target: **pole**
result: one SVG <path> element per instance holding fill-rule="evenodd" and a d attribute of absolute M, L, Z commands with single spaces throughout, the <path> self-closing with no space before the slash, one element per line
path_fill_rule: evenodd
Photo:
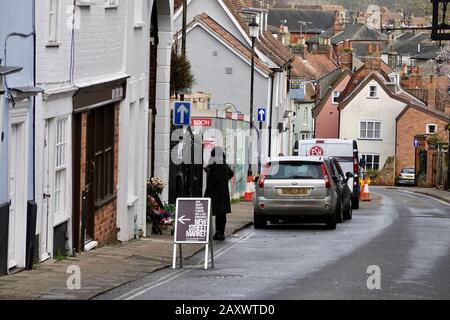
<path fill-rule="evenodd" d="M 249 123 L 250 131 L 250 145 L 248 159 L 249 163 L 248 164 L 248 176 L 252 175 L 251 161 L 252 155 L 253 141 L 252 137 L 253 137 L 252 131 L 253 127 L 253 96 L 254 74 L 254 63 L 255 43 L 255 39 L 256 38 L 252 37 L 252 45 L 251 66 L 251 75 L 250 96 L 250 125 Z"/>
<path fill-rule="evenodd" d="M 273 72 L 270 76 L 271 80 L 271 89 L 270 106 L 270 110 L 268 122 L 268 132 L 269 136 L 268 143 L 268 157 L 271 157 L 271 138 L 272 122 L 273 106 L 273 102 L 274 84 L 274 74 Z"/>
<path fill-rule="evenodd" d="M 187 0 L 183 0 L 183 7 L 182 26 L 182 55 L 185 56 L 186 54 L 186 33 L 187 15 Z"/>

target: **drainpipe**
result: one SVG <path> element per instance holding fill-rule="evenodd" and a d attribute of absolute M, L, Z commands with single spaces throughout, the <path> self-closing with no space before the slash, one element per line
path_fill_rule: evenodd
<path fill-rule="evenodd" d="M 268 156 L 270 159 L 271 155 L 271 152 L 272 124 L 273 111 L 274 89 L 274 73 L 273 71 L 270 75 L 271 83 L 270 106 L 269 121 L 268 131 L 269 129 L 268 146 Z"/>

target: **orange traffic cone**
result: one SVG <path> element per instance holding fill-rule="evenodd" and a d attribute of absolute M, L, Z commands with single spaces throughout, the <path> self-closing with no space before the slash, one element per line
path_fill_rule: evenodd
<path fill-rule="evenodd" d="M 360 200 L 365 201 L 371 201 L 370 193 L 369 189 L 368 178 L 364 179 L 364 186 L 360 194 Z"/>
<path fill-rule="evenodd" d="M 253 201 L 253 193 L 255 189 L 253 177 L 252 176 L 248 176 L 247 179 L 246 189 L 244 195 L 244 201 Z"/>

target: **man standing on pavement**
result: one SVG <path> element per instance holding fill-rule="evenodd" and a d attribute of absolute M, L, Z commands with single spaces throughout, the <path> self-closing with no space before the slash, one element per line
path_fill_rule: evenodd
<path fill-rule="evenodd" d="M 228 185 L 228 181 L 233 177 L 234 173 L 231 168 L 227 165 L 224 150 L 220 147 L 215 147 L 211 153 L 209 164 L 205 169 L 207 176 L 206 188 L 204 197 L 211 198 L 211 203 L 212 215 L 215 216 L 216 222 L 216 232 L 213 238 L 215 240 L 225 240 L 226 214 L 231 213 L 230 197 Z"/>

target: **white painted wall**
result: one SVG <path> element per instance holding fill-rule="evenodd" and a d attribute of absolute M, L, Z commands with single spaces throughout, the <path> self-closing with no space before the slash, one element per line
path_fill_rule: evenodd
<path fill-rule="evenodd" d="M 380 170 L 383 166 L 388 156 L 395 155 L 396 118 L 404 108 L 406 104 L 390 97 L 382 88 L 377 81 L 372 80 L 365 86 L 341 112 L 340 119 L 340 139 L 356 139 L 358 144 L 359 154 L 380 154 Z M 359 139 L 359 122 L 367 120 L 381 121 L 381 140 L 373 140 Z M 369 92 L 369 86 L 377 85 L 378 98 L 368 98 Z"/>
<path fill-rule="evenodd" d="M 125 241 L 134 238 L 135 232 L 141 229 L 145 234 L 146 216 L 146 181 L 147 171 L 148 93 L 149 47 L 150 1 L 141 1 L 142 7 L 136 8 L 138 2 L 130 1 L 125 3 L 126 9 L 125 58 L 125 71 L 130 77 L 127 83 L 127 95 L 125 100 L 121 102 L 119 121 L 119 176 L 117 226 L 121 229 L 118 233 L 118 240 Z M 135 10 L 140 10 L 142 19 L 138 19 L 135 15 Z"/>
<path fill-rule="evenodd" d="M 70 84 L 70 57 L 72 18 L 72 0 L 61 0 L 60 5 L 58 31 L 58 46 L 49 46 L 47 41 L 48 25 L 48 1 L 36 1 L 36 78 L 37 86 L 45 90 L 43 94 L 36 97 L 35 149 L 36 153 L 35 163 L 36 167 L 35 174 L 36 183 L 35 187 L 37 207 L 37 231 L 40 235 L 39 253 L 40 259 L 44 260 L 49 257 L 48 253 L 52 254 L 52 243 L 49 243 L 48 251 L 45 244 L 47 233 L 52 240 L 54 223 L 59 222 L 51 213 L 48 217 L 48 228 L 44 223 L 44 219 L 47 219 L 47 210 L 45 210 L 43 194 L 46 190 L 44 184 L 44 158 L 45 132 L 45 124 L 47 120 L 67 118 L 67 127 L 66 182 L 66 215 L 64 219 L 68 221 L 69 243 L 72 243 L 72 227 L 71 223 L 72 211 L 72 158 L 71 154 L 72 136 L 71 124 L 72 102 L 72 96 L 76 89 Z M 54 148 L 54 142 L 49 140 L 49 147 Z M 53 201 L 52 197 L 47 201 Z"/>
<path fill-rule="evenodd" d="M 211 18 L 217 22 L 219 22 L 222 27 L 232 34 L 242 42 L 247 43 L 244 37 L 241 32 L 231 18 L 226 12 L 224 8 L 225 8 L 221 0 L 188 0 L 187 19 L 187 25 L 191 22 L 195 16 L 203 13 L 207 13 Z M 174 31 L 177 32 L 181 30 L 182 26 L 182 10 L 176 10 L 174 17 Z"/>

